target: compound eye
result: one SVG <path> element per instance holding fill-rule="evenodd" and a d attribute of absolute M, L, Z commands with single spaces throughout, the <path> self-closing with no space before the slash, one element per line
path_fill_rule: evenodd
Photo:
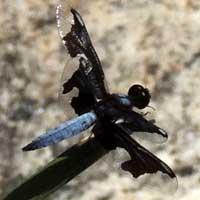
<path fill-rule="evenodd" d="M 133 106 L 138 107 L 136 108 L 142 109 L 146 107 L 149 103 L 151 97 L 149 92 L 147 88 L 144 88 L 142 85 L 136 84 L 134 85 L 129 89 L 128 94 L 132 101 Z"/>
<path fill-rule="evenodd" d="M 141 95 L 141 96 L 145 95 L 145 89 L 142 85 L 136 84 L 132 86 L 131 86 L 128 92 L 128 95 L 131 96 Z"/>

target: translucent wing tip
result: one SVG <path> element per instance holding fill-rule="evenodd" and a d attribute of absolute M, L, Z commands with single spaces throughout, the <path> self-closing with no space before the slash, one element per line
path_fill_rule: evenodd
<path fill-rule="evenodd" d="M 62 22 L 63 24 L 62 20 L 63 22 L 62 15 L 62 5 L 60 4 L 59 3 L 56 9 L 56 18 L 58 31 L 61 38 L 65 37 L 64 36 L 64 34 L 62 30 Z"/>
<path fill-rule="evenodd" d="M 160 134 L 167 140 L 168 139 L 168 135 L 166 131 L 160 128 L 158 128 L 159 134 Z"/>
<path fill-rule="evenodd" d="M 170 192 L 170 194 L 175 194 L 178 189 L 178 183 L 177 178 L 174 172 L 170 169 L 166 172 L 157 171 L 153 172 L 153 171 L 146 172 L 142 166 L 142 168 L 138 168 L 138 166 L 136 162 L 133 167 L 130 168 L 129 163 L 130 165 L 131 160 L 127 161 L 125 161 L 125 162 L 121 164 L 121 168 L 125 171 L 131 173 L 134 178 L 137 179 L 137 184 L 149 189 L 153 191 L 158 191 L 166 194 Z"/>
<path fill-rule="evenodd" d="M 135 137 L 138 138 L 143 139 L 151 142 L 160 144 L 166 142 L 168 138 L 168 136 L 167 132 L 160 128 L 159 128 L 154 132 L 134 132 L 133 135 L 135 139 Z"/>
<path fill-rule="evenodd" d="M 168 139 L 168 135 L 166 131 L 160 128 L 157 128 L 159 129 L 155 132 L 153 132 L 151 137 L 153 137 L 148 139 L 151 140 L 153 142 L 159 143 L 163 143 L 167 141 Z"/>
<path fill-rule="evenodd" d="M 71 24 L 73 23 L 73 19 L 72 15 L 70 19 L 71 8 L 68 4 L 60 1 L 57 6 L 56 9 L 56 18 L 58 31 L 61 38 L 62 39 L 66 34 L 67 33 L 69 32 L 71 28 Z"/>

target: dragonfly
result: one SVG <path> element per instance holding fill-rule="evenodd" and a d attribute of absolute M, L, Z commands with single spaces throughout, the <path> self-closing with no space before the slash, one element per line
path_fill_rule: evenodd
<path fill-rule="evenodd" d="M 56 127 L 39 136 L 23 148 L 23 151 L 29 151 L 39 149 L 51 145 L 56 144 L 65 139 L 75 136 L 92 127 L 91 132 L 106 149 L 113 150 L 119 147 L 127 151 L 131 158 L 125 161 L 121 164 L 121 168 L 126 171 L 131 173 L 134 178 L 138 177 L 145 174 L 150 174 L 160 172 L 166 175 L 171 179 L 176 179 L 176 175 L 169 166 L 144 147 L 130 135 L 138 133 L 139 136 L 144 134 L 149 138 L 156 142 L 163 142 L 167 140 L 168 136 L 167 132 L 158 126 L 151 120 L 147 120 L 141 112 L 134 111 L 133 108 L 142 109 L 149 106 L 151 95 L 148 89 L 139 84 L 133 84 L 129 89 L 127 94 L 120 94 L 110 93 L 106 85 L 105 75 L 100 61 L 94 48 L 85 24 L 81 16 L 77 10 L 71 7 L 64 2 L 60 2 L 57 7 L 56 14 L 58 31 L 67 54 L 68 60 L 63 77 L 60 93 L 61 96 L 64 96 L 68 107 L 72 108 L 77 116 L 60 124 Z"/>

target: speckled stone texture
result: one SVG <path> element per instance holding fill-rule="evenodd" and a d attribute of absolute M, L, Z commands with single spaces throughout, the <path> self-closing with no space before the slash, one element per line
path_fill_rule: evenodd
<path fill-rule="evenodd" d="M 85 20 L 87 27 L 104 68 L 109 87 L 112 92 L 126 93 L 129 86 L 135 83 L 140 83 L 149 88 L 152 94 L 152 100 L 151 104 L 157 111 L 150 110 L 157 123 L 169 133 L 168 143 L 159 145 L 140 141 L 147 147 L 173 168 L 178 177 L 179 186 L 176 194 L 172 195 L 170 189 L 165 192 L 161 192 L 165 185 L 158 182 L 158 190 L 152 190 L 147 187 L 148 180 L 139 181 L 119 170 L 119 155 L 115 154 L 109 159 L 113 162 L 100 161 L 50 197 L 49 199 L 68 200 L 104 199 L 113 200 L 170 200 L 174 199 L 183 200 L 197 200 L 200 196 L 200 115 L 200 42 L 199 38 L 200 28 L 200 0 L 194 0 L 112 0 L 84 1 L 72 1 Z M 66 60 L 66 55 L 57 32 L 55 14 L 56 1 L 45 0 L 41 1 L 25 0 L 14 1 L 8 0 L 1 0 L 0 6 L 0 97 L 0 194 L 4 193 L 20 183 L 23 179 L 35 172 L 37 168 L 44 165 L 73 143 L 77 142 L 78 138 L 73 139 L 52 147 L 34 152 L 22 152 L 21 147 L 31 141 L 35 136 L 49 128 L 53 127 L 60 122 L 65 120 L 71 113 L 64 114 L 63 108 L 59 106 L 58 95 L 61 73 Z"/>

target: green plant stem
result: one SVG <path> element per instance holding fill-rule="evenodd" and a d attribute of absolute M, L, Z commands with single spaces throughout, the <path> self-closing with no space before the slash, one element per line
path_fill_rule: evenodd
<path fill-rule="evenodd" d="M 84 143 L 75 145 L 66 151 L 49 163 L 49 164 L 36 174 L 31 177 L 26 181 L 15 189 L 3 199 L 5 200 L 19 200 L 17 199 L 23 200 L 32 199 L 36 200 L 41 199 L 45 199 L 45 197 L 62 186 L 68 182 L 87 168 L 94 163 L 108 152 L 95 138 L 91 138 Z"/>

